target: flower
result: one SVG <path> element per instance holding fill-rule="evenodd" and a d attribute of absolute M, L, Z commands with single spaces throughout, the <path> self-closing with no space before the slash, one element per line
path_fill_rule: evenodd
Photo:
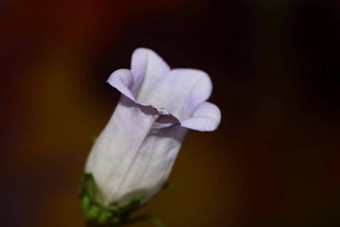
<path fill-rule="evenodd" d="M 145 196 L 141 203 L 145 203 L 161 189 L 169 175 L 184 137 L 188 129 L 203 131 L 213 131 L 219 126 L 221 116 L 219 108 L 215 105 L 206 101 L 212 93 L 212 85 L 208 74 L 200 70 L 180 68 L 171 70 L 165 61 L 151 49 L 140 48 L 135 50 L 132 56 L 131 69 L 119 69 L 112 73 L 107 82 L 123 94 L 111 118 L 105 128 L 97 139 L 89 155 L 84 172 L 93 174 L 101 198 L 106 206 L 113 203 L 127 204 L 137 193 Z"/>

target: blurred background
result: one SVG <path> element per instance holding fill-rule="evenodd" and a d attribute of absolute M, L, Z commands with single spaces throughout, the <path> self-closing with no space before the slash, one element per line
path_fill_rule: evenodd
<path fill-rule="evenodd" d="M 222 121 L 218 130 L 211 133 L 189 132 L 184 142 L 169 181 L 178 187 L 177 191 L 164 191 L 139 213 L 148 213 L 160 217 L 170 226 L 339 226 L 340 183 L 339 152 L 339 91 L 336 79 L 339 75 L 339 1 L 293 0 L 242 0 L 236 1 L 220 0 L 170 0 L 166 1 L 108 0 L 45 1 L 41 0 L 1 0 L 0 5 L 0 67 L 1 145 L 0 160 L 1 226 L 85 226 L 77 196 L 78 187 L 82 176 L 85 161 L 95 136 L 99 134 L 108 120 L 119 98 L 119 93 L 105 82 L 112 71 L 121 68 L 129 68 L 131 54 L 136 47 L 147 47 L 156 51 L 173 67 L 199 68 L 209 73 L 215 87 L 210 101 L 221 107 Z M 146 221 L 134 226 L 153 226 Z"/>

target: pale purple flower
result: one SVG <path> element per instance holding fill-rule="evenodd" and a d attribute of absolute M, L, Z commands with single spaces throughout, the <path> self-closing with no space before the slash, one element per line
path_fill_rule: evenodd
<path fill-rule="evenodd" d="M 132 55 L 131 69 L 119 69 L 112 73 L 108 80 L 109 84 L 122 93 L 121 98 L 110 120 L 96 141 L 87 160 L 85 171 L 93 174 L 101 197 L 105 205 L 115 202 L 123 204 L 128 203 L 135 195 L 142 194 L 146 196 L 141 202 L 146 202 L 159 191 L 167 179 L 174 163 L 183 139 L 188 129 L 203 131 L 214 131 L 220 123 L 221 115 L 219 108 L 215 105 L 206 101 L 212 93 L 212 84 L 208 74 L 200 70 L 180 68 L 171 70 L 165 61 L 150 49 L 138 48 Z"/>

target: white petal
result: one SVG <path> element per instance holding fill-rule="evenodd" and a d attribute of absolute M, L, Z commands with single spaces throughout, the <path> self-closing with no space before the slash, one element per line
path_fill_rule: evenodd
<path fill-rule="evenodd" d="M 111 74 L 107 81 L 110 85 L 114 87 L 118 90 L 124 95 L 131 99 L 131 100 L 135 101 L 135 99 L 129 88 L 133 78 L 131 73 L 130 70 L 124 69 L 120 69 L 118 70 L 117 70 Z"/>
<path fill-rule="evenodd" d="M 216 130 L 221 120 L 221 113 L 218 107 L 215 105 L 209 102 L 205 102 L 200 105 L 191 118 L 181 121 L 181 125 L 184 127 L 195 130 L 202 131 L 211 131 Z"/>
<path fill-rule="evenodd" d="M 96 180 L 97 186 L 105 205 L 118 201 L 123 204 L 128 202 L 137 194 L 142 194 L 146 195 L 145 201 L 149 200 L 160 188 L 167 178 L 176 157 L 186 130 L 181 127 L 177 119 L 170 115 L 159 115 L 158 111 L 150 106 L 143 106 L 134 102 L 123 95 L 115 111 L 106 127 L 96 141 L 92 149 L 86 165 L 85 171 L 93 173 Z"/>
<path fill-rule="evenodd" d="M 149 103 L 158 108 L 164 108 L 179 119 L 185 119 L 191 116 L 198 105 L 205 101 L 210 96 L 212 89 L 212 85 L 209 77 L 204 71 L 193 69 L 174 69 L 169 74 L 162 77 L 154 87 L 150 87 L 139 94 L 138 102 Z"/>
<path fill-rule="evenodd" d="M 157 86 L 159 80 L 165 75 L 170 72 L 170 68 L 166 62 L 156 53 L 149 49 L 143 48 L 139 48 L 134 51 L 132 56 L 131 65 L 131 71 L 133 75 L 133 84 L 131 88 L 132 93 L 135 95 L 137 101 L 140 101 L 140 95 L 144 95 L 152 88 Z"/>
<path fill-rule="evenodd" d="M 193 69 L 177 69 L 171 70 L 164 60 L 151 50 L 143 48 L 139 48 L 132 54 L 131 70 L 121 69 L 112 73 L 107 82 L 123 94 L 109 122 L 94 144 L 87 161 L 85 171 L 93 174 L 100 194 L 105 205 L 115 202 L 128 203 L 136 194 L 143 194 L 147 197 L 142 201 L 144 203 L 157 193 L 164 183 L 170 172 L 177 154 L 188 128 L 201 131 L 211 131 L 216 129 L 220 123 L 221 113 L 217 106 L 206 101 L 211 94 L 212 86 L 209 76 L 204 71 Z"/>

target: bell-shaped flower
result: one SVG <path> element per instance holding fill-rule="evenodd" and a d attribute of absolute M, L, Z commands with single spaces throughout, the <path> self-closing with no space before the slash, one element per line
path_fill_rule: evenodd
<path fill-rule="evenodd" d="M 159 191 L 167 179 L 174 163 L 183 139 L 188 129 L 203 131 L 214 131 L 220 123 L 221 114 L 219 108 L 215 105 L 206 101 L 212 93 L 212 84 L 208 74 L 200 70 L 180 68 L 171 70 L 167 63 L 151 49 L 138 48 L 132 55 L 131 69 L 119 69 L 112 73 L 108 80 L 109 84 L 122 93 L 121 98 L 111 118 L 105 128 L 97 139 L 86 162 L 85 172 L 93 174 L 100 195 L 105 206 L 114 203 L 126 204 L 135 196 L 141 194 L 145 196 L 141 203 L 146 202 Z"/>

